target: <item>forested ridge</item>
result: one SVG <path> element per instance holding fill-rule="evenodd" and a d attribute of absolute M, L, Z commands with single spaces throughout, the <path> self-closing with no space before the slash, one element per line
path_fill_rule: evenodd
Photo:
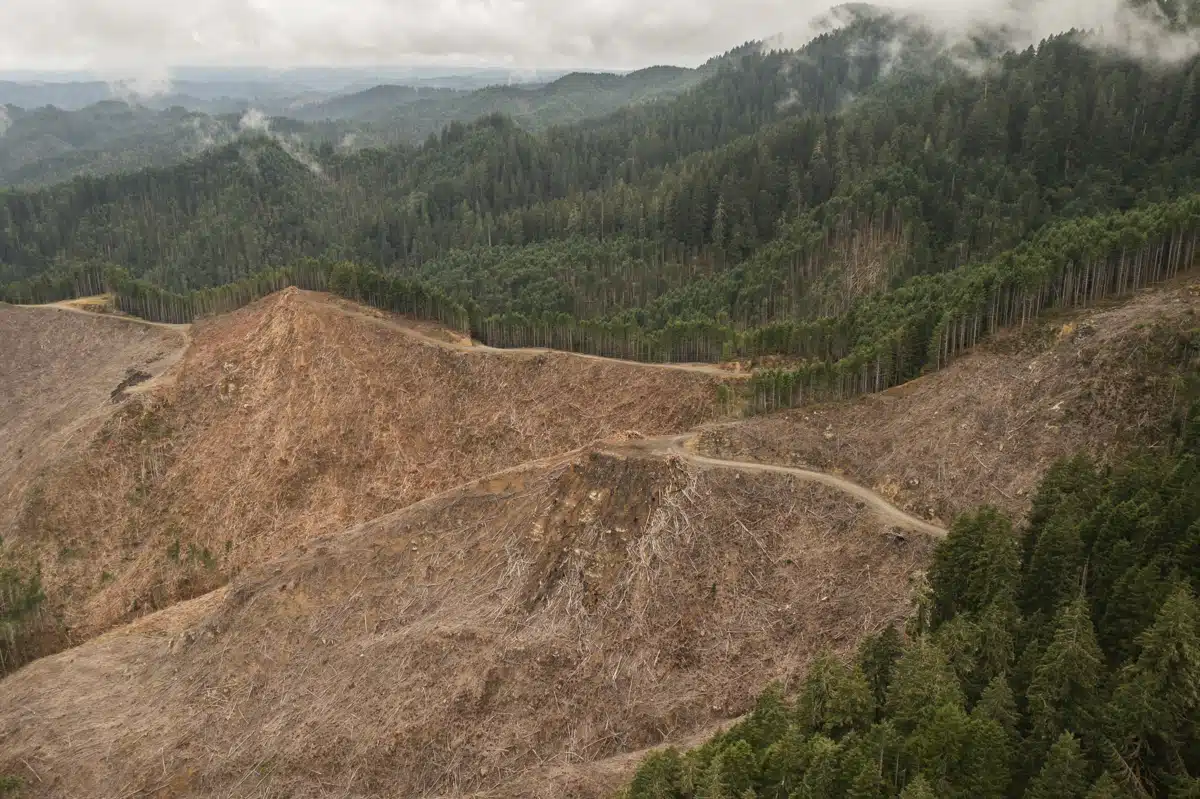
<path fill-rule="evenodd" d="M 473 89 L 385 85 L 315 103 L 266 97 L 207 100 L 188 96 L 101 100 L 76 109 L 0 104 L 0 186 L 31 188 L 50 185 L 82 175 L 97 175 L 174 164 L 214 146 L 237 140 L 247 129 L 265 125 L 292 148 L 329 154 L 354 152 L 368 147 L 415 146 L 453 122 L 469 122 L 491 113 L 508 113 L 524 130 L 535 131 L 607 114 L 626 106 L 669 100 L 716 72 L 725 59 L 736 55 L 736 50 L 696 68 L 652 67 L 624 75 L 604 73 L 571 73 L 544 85 L 495 86 Z"/>
<path fill-rule="evenodd" d="M 325 288 L 394 309 L 430 308 L 430 315 L 500 346 L 550 346 L 646 360 L 707 360 L 777 354 L 805 360 L 798 370 L 763 375 L 759 405 L 791 404 L 806 388 L 843 393 L 881 388 L 941 364 L 999 326 L 1025 320 L 1046 307 L 1081 305 L 1164 278 L 1190 266 L 1195 258 L 1200 123 L 1200 61 L 1147 65 L 1092 45 L 1086 33 L 1068 32 L 1021 52 L 1001 53 L 985 40 L 952 50 L 911 20 L 866 12 L 795 52 L 742 48 L 728 55 L 712 77 L 669 102 L 633 107 L 600 119 L 532 134 L 499 115 L 449 127 L 419 148 L 303 153 L 267 137 L 239 141 L 179 166 L 76 181 L 43 191 L 0 193 L 0 280 L 10 301 L 46 301 L 100 285 L 117 288 L 122 307 L 174 322 L 233 307 L 283 283 Z"/>
<path fill-rule="evenodd" d="M 1025 324 L 1048 310 L 1087 307 L 1193 269 L 1200 254 L 1200 59 L 1148 64 L 1100 47 L 1086 32 L 1066 32 L 1020 52 L 1004 52 L 986 37 L 951 48 L 910 19 L 865 12 L 798 50 L 736 49 L 684 92 L 591 120 L 530 130 L 501 114 L 447 126 L 422 144 L 346 152 L 267 134 L 241 137 L 181 164 L 74 180 L 37 191 L 0 191 L 0 301 L 35 304 L 108 291 L 119 311 L 173 324 L 230 311 L 287 286 L 315 289 L 452 327 L 496 347 L 547 347 L 643 361 L 752 361 L 747 409 L 763 411 L 881 390 L 943 367 L 1001 328 Z M 918 591 L 910 624 L 868 637 L 851 660 L 822 654 L 798 685 L 769 689 L 746 719 L 693 751 L 650 754 L 624 791 L 625 799 L 886 798 L 1195 799 L 1200 791 L 1200 404 L 1182 405 L 1172 441 L 1112 465 L 1074 457 L 1048 471 L 1024 521 L 985 507 L 956 520 Z M 39 576 L 0 564 L 0 674 L 20 661 L 22 636 L 37 635 L 44 598 Z M 1172 341 L 1180 398 L 1196 397 L 1200 332 L 1191 329 Z"/>

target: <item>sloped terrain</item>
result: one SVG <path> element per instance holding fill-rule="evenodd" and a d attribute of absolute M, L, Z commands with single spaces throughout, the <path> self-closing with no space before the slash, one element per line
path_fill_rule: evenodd
<path fill-rule="evenodd" d="M 114 394 L 122 383 L 149 385 L 175 362 L 187 342 L 185 331 L 125 318 L 76 313 L 65 309 L 20 307 L 0 303 L 0 418 L 0 535 L 5 537 L 30 481 L 43 466 L 85 444 L 97 427 L 118 408 L 125 391 Z M 129 380 L 131 375 L 139 373 L 145 377 Z"/>
<path fill-rule="evenodd" d="M 708 372 L 648 367 L 554 353 L 494 351 L 322 295 L 288 290 L 231 315 L 199 323 L 173 381 L 130 396 L 93 436 L 87 453 L 60 458 L 27 490 L 11 547 L 41 560 L 50 598 L 83 645 L 36 661 L 0 681 L 0 774 L 20 775 L 30 796 L 604 796 L 617 787 L 650 746 L 694 744 L 742 713 L 769 680 L 793 681 L 824 646 L 842 651 L 908 613 L 912 586 L 941 530 L 890 506 L 883 496 L 923 518 L 941 518 L 985 500 L 1021 512 L 1028 489 L 1053 459 L 1081 447 L 1100 454 L 1159 436 L 1178 397 L 1177 367 L 1196 357 L 1199 290 L 1180 285 L 1007 333 L 947 369 L 879 396 L 747 420 L 721 421 L 716 378 Z"/>
<path fill-rule="evenodd" d="M 68 652 L 41 659 L 0 682 L 0 773 L 25 774 L 29 795 L 324 796 L 601 795 L 620 779 L 628 753 L 710 731 L 741 712 L 770 678 L 790 679 L 824 645 L 842 650 L 907 613 L 910 575 L 925 562 L 932 538 L 885 536 L 890 527 L 838 490 L 790 476 L 703 466 L 632 442 L 556 457 L 489 477 L 340 534 L 308 540 L 273 562 L 247 569 L 226 588 L 135 622 Z"/>
<path fill-rule="evenodd" d="M 337 533 L 473 479 L 524 462 L 573 450 L 591 441 L 629 429 L 648 435 L 683 431 L 718 416 L 717 383 L 711 376 L 550 354 L 506 355 L 442 347 L 380 315 L 324 296 L 289 290 L 229 315 L 198 324 L 174 384 L 129 400 L 76 457 L 61 460 L 25 493 L 9 544 L 40 562 L 49 603 L 78 642 L 122 622 L 224 584 L 230 576 L 316 536 Z"/>
<path fill-rule="evenodd" d="M 1025 329 L 1005 332 L 941 371 L 879 394 L 853 401 L 808 407 L 706 430 L 698 445 L 700 451 L 722 457 L 786 464 L 842 473 L 926 518 L 949 521 L 955 514 L 988 502 L 1020 516 L 1028 506 L 1029 494 L 1051 462 L 1082 450 L 1103 458 L 1128 446 L 1159 443 L 1182 393 L 1181 369 L 1200 354 L 1200 286 L 1179 285 L 1149 290 L 1125 302 L 1090 311 L 1048 318 Z"/>

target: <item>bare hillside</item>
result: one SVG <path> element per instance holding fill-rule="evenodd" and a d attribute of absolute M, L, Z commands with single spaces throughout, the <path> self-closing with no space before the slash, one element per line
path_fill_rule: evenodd
<path fill-rule="evenodd" d="M 142 388 L 172 365 L 186 344 L 186 332 L 125 318 L 76 313 L 61 309 L 20 307 L 0 303 L 0 469 L 0 537 L 7 535 L 28 484 L 39 470 L 65 453 L 84 445 L 99 424 L 119 407 L 112 400 L 121 398 L 126 392 L 117 388 L 126 383 L 130 389 Z"/>
<path fill-rule="evenodd" d="M 793 677 L 822 646 L 844 649 L 907 613 L 910 576 L 924 563 L 933 539 L 919 534 L 900 541 L 876 515 L 836 488 L 793 476 L 709 466 L 632 442 L 550 459 L 481 480 L 341 534 L 310 540 L 268 564 L 247 569 L 226 588 L 135 622 L 67 652 L 39 660 L 0 682 L 0 773 L 22 774 L 31 796 L 417 796 L 598 796 L 611 789 L 638 750 L 665 742 L 683 743 L 743 712 L 768 679 Z"/>
<path fill-rule="evenodd" d="M 712 376 L 549 354 L 507 355 L 442 346 L 387 318 L 325 296 L 288 290 L 229 315 L 198 324 L 174 383 L 132 400 L 93 437 L 86 452 L 58 463 L 28 492 L 14 532 L 13 544 L 41 560 L 49 603 L 62 615 L 76 642 L 142 614 L 215 588 L 245 567 L 262 562 L 303 541 L 373 519 L 470 480 L 533 459 L 560 454 L 628 428 L 648 434 L 679 432 L 718 416 L 717 382 Z"/>
<path fill-rule="evenodd" d="M 698 449 L 718 456 L 802 466 L 843 473 L 925 518 L 950 520 L 955 514 L 988 502 L 1020 515 L 1043 472 L 1056 459 L 1084 450 L 1100 456 L 1126 446 L 1160 442 L 1179 397 L 1181 367 L 1200 355 L 1200 289 L 1196 285 L 1151 289 L 1128 301 L 1105 308 L 1047 319 L 1026 329 L 1006 332 L 938 373 L 857 401 L 813 406 L 705 430 Z"/>

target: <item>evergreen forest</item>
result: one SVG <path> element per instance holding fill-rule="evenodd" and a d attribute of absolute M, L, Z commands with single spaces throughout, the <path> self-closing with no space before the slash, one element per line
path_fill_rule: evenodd
<path fill-rule="evenodd" d="M 37 191 L 0 191 L 0 296 L 11 302 L 43 302 L 110 289 L 123 310 L 174 323 L 234 308 L 285 285 L 332 290 L 354 299 L 444 322 L 497 347 L 548 346 L 640 361 L 714 361 L 784 356 L 786 367 L 758 371 L 753 404 L 760 409 L 884 388 L 940 366 L 1002 325 L 1021 324 L 1046 309 L 1084 305 L 1170 277 L 1193 265 L 1200 233 L 1200 58 L 1150 64 L 1097 45 L 1090 32 L 1070 31 L 1018 52 L 986 36 L 949 45 L 915 20 L 863 7 L 849 23 L 793 51 L 746 45 L 711 63 L 711 75 L 675 97 L 640 104 L 591 120 L 530 132 L 502 114 L 450 125 L 421 145 L 343 153 L 328 145 L 306 149 L 274 136 L 244 137 L 177 165 L 75 180 Z"/>
<path fill-rule="evenodd" d="M 1086 307 L 1185 274 L 1200 258 L 1200 56 L 1150 61 L 1103 45 L 1095 31 L 1067 31 L 1020 50 L 993 31 L 951 42 L 913 18 L 856 5 L 843 25 L 794 50 L 749 43 L 692 70 L 651 69 L 613 82 L 594 77 L 538 94 L 532 121 L 497 112 L 480 96 L 421 118 L 385 147 L 338 147 L 342 127 L 317 121 L 275 121 L 274 131 L 244 132 L 176 164 L 175 132 L 192 118 L 153 114 L 156 135 L 131 146 L 107 174 L 82 174 L 66 161 L 46 174 L 75 176 L 42 188 L 0 188 L 0 302 L 35 304 L 109 292 L 119 311 L 177 324 L 233 310 L 288 286 L 318 290 L 451 327 L 495 347 L 546 347 L 646 362 L 749 362 L 747 407 L 753 413 L 882 390 L 943 367 L 1001 328 L 1025 325 L 1047 311 Z M 1172 442 L 1110 465 L 1069 458 L 1048 471 L 1024 521 L 985 507 L 957 519 L 937 549 L 910 623 L 868 637 L 852 659 L 823 653 L 798 685 L 771 687 L 743 721 L 691 752 L 664 750 L 647 757 L 624 792 L 625 799 L 853 798 L 1200 799 L 1200 404 L 1180 412 Z M 17 662 L 17 633 L 36 622 L 44 598 L 39 577 L 0 567 L 0 674 Z M 1147 6 L 1179 30 L 1200 25 L 1200 0 L 1160 0 Z M 586 119 L 562 111 L 562 97 L 600 92 Z M 1179 342 L 1181 364 L 1195 364 L 1200 337 Z M 109 108 L 120 137 L 126 111 Z M 1179 377 L 1196 395 L 1194 373 Z"/>

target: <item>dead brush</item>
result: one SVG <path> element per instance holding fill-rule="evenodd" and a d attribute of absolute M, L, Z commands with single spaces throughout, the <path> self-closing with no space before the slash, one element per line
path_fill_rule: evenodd
<path fill-rule="evenodd" d="M 23 760 L 55 774 L 64 793 L 121 796 L 169 783 L 177 795 L 326 795 L 556 796 L 591 768 L 622 768 L 611 759 L 663 743 L 681 744 L 743 713 L 766 682 L 799 674 L 813 651 L 852 648 L 860 631 L 906 613 L 908 575 L 923 564 L 929 542 L 918 536 L 902 548 L 890 541 L 876 519 L 836 489 L 775 474 L 752 474 L 679 462 L 652 448 L 618 454 L 585 450 L 479 479 L 335 535 L 309 541 L 267 564 L 247 566 L 231 587 L 176 606 L 0 680 L 0 771 Z"/>
<path fill-rule="evenodd" d="M 212 585 L 206 574 L 181 575 L 165 553 L 177 540 L 181 551 L 212 552 L 215 578 L 224 579 L 311 540 L 390 513 L 451 488 L 523 463 L 576 450 L 590 442 L 634 429 L 652 435 L 679 432 L 720 415 L 714 376 L 554 354 L 531 355 L 467 348 L 424 327 L 317 294 L 288 290 L 235 312 L 197 322 L 174 384 L 131 396 L 121 407 L 149 401 L 168 435 L 133 439 L 132 417 L 119 445 L 94 446 L 88 456 L 57 463 L 42 482 L 45 495 L 55 497 L 57 523 L 67 534 L 87 530 L 91 558 L 77 558 L 68 569 L 46 568 L 47 594 L 57 598 L 73 587 L 68 613 L 80 640 Z M 534 558 L 514 543 L 510 577 L 518 581 L 535 567 Z M 176 334 L 154 328 L 138 332 L 162 351 L 161 336 Z M 129 364 L 101 386 L 105 401 Z M 0 459 L 0 483 L 9 459 Z"/>
<path fill-rule="evenodd" d="M 651 587 L 664 563 L 677 553 L 690 551 L 697 535 L 686 510 L 697 501 L 698 472 L 673 461 L 673 479 L 664 488 L 662 497 L 649 518 L 642 534 L 632 537 L 629 542 L 625 568 L 614 590 L 613 610 L 620 610 L 628 605 L 635 625 L 640 629 L 645 626 L 651 606 Z"/>

